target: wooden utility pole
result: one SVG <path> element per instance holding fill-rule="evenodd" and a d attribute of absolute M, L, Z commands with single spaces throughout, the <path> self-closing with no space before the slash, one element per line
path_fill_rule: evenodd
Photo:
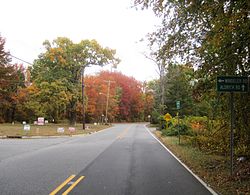
<path fill-rule="evenodd" d="M 109 102 L 110 90 L 110 86 L 111 82 L 115 82 L 116 81 L 112 81 L 108 80 L 109 81 L 104 81 L 108 83 L 107 96 L 106 103 L 105 118 L 105 124 L 108 124 L 108 110 Z"/>
<path fill-rule="evenodd" d="M 82 69 L 81 72 L 82 88 L 82 113 L 83 111 L 82 120 L 82 129 L 85 130 L 85 108 L 84 93 L 84 69 Z"/>

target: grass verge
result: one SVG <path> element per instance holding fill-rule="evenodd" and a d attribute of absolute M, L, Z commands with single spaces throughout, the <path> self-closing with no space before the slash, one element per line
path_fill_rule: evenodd
<path fill-rule="evenodd" d="M 227 195 L 250 195 L 250 183 L 249 174 L 250 162 L 244 162 L 244 164 L 237 164 L 237 168 L 234 173 L 233 177 L 230 176 L 230 166 L 228 157 L 211 154 L 207 154 L 203 152 L 198 149 L 193 147 L 189 144 L 182 137 L 180 146 L 177 137 L 163 137 L 160 131 L 155 131 L 155 134 L 162 142 L 165 145 L 183 162 L 197 175 L 201 178 L 213 188 L 218 194 Z"/>
<path fill-rule="evenodd" d="M 14 124 L 16 125 L 8 124 L 0 124 L 0 136 L 16 137 L 27 136 L 65 136 L 83 134 L 87 134 L 95 132 L 106 128 L 110 126 L 104 125 L 100 125 L 86 124 L 86 129 L 82 131 L 82 124 L 76 124 L 76 126 L 71 126 L 67 124 L 47 124 L 43 126 L 34 125 L 30 125 L 30 131 L 24 131 L 24 126 L 21 124 Z M 58 133 L 56 129 L 60 127 L 64 127 L 64 133 Z M 69 131 L 69 127 L 73 127 L 75 128 L 75 132 L 71 132 Z"/>

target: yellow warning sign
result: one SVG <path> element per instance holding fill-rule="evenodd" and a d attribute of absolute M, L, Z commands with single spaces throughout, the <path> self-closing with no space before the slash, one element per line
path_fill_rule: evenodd
<path fill-rule="evenodd" d="M 166 113 L 164 117 L 167 122 L 171 120 L 172 118 L 172 117 L 168 112 L 167 115 Z"/>

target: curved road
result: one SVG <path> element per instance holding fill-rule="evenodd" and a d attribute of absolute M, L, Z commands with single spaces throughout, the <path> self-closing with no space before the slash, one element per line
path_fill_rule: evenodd
<path fill-rule="evenodd" d="M 159 143 L 149 132 L 144 124 L 117 124 L 110 128 L 97 133 L 86 136 L 60 138 L 38 139 L 14 140 L 0 140 L 0 194 L 18 195 L 25 194 L 29 195 L 50 194 L 104 195 L 156 195 L 167 194 L 182 195 L 186 194 L 191 195 L 195 194 L 203 195 L 212 194 L 164 148 Z"/>

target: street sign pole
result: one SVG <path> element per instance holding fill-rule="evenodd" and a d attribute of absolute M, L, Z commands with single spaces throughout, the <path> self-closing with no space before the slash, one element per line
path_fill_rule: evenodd
<path fill-rule="evenodd" d="M 230 102 L 231 118 L 231 122 L 230 137 L 230 171 L 232 177 L 233 174 L 233 164 L 234 148 L 234 99 L 233 92 L 230 92 Z"/>
<path fill-rule="evenodd" d="M 234 92 L 242 93 L 246 93 L 250 92 L 250 77 L 246 76 L 218 76 L 217 79 L 217 91 L 220 92 L 230 92 L 230 100 L 229 100 L 231 116 L 230 136 L 230 169 L 231 177 L 233 174 L 233 167 L 234 147 L 234 130 L 235 126 L 234 115 Z"/>
<path fill-rule="evenodd" d="M 177 112 L 178 128 L 178 134 L 179 146 L 180 144 L 180 131 L 179 118 L 179 112 Z M 180 110 L 180 101 L 178 101 L 180 100 L 176 101 L 176 106 L 177 110 Z"/>
<path fill-rule="evenodd" d="M 178 126 L 178 134 L 179 146 L 180 144 L 180 131 L 179 118 L 179 113 L 177 112 Z"/>
<path fill-rule="evenodd" d="M 247 93 L 249 89 L 249 77 L 245 76 L 218 76 L 217 79 L 217 91 L 220 92 L 232 92 Z"/>

